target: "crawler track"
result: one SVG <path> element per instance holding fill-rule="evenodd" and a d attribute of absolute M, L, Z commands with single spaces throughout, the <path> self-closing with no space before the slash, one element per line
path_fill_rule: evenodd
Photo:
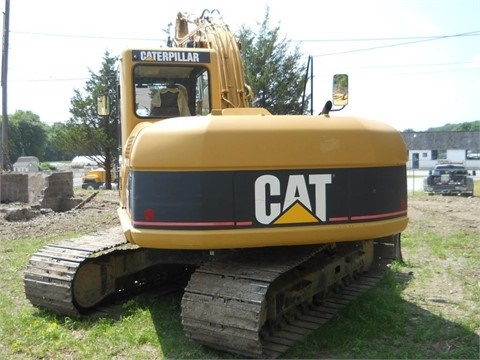
<path fill-rule="evenodd" d="M 364 241 L 332 245 L 267 248 L 209 252 L 142 249 L 127 243 L 119 227 L 107 231 L 45 246 L 32 256 L 25 272 L 24 279 L 26 296 L 34 306 L 62 315 L 81 317 L 108 306 L 114 296 L 126 297 L 160 283 L 184 283 L 190 275 L 182 300 L 182 322 L 186 336 L 210 347 L 252 358 L 276 358 L 285 352 L 296 342 L 325 323 L 347 304 L 376 283 L 383 275 L 383 270 L 394 258 L 401 258 L 399 235 L 375 241 Z"/>
<path fill-rule="evenodd" d="M 128 246 L 124 237 L 120 236 L 121 230 L 117 228 L 93 235 L 70 239 L 43 247 L 31 257 L 24 275 L 25 294 L 33 305 L 62 315 L 77 317 L 81 316 L 81 310 L 75 298 L 73 283 L 76 275 L 81 265 L 94 254 L 107 254 L 121 246 Z"/>
<path fill-rule="evenodd" d="M 320 304 L 317 305 L 313 304 L 306 308 L 287 324 L 285 324 L 271 335 L 264 341 L 264 355 L 270 358 L 276 358 L 288 350 L 296 342 L 300 340 L 313 331 L 318 329 L 336 315 L 342 309 L 352 301 L 372 287 L 383 277 L 384 273 L 379 271 L 374 274 L 365 274 L 360 276 L 352 283 L 340 290 L 340 292 L 329 297 Z"/>
<path fill-rule="evenodd" d="M 31 256 L 24 275 L 25 295 L 34 306 L 62 315 L 80 317 L 96 311 L 98 305 L 106 304 L 115 297 L 127 298 L 154 285 L 183 280 L 191 270 L 187 264 L 196 264 L 204 261 L 205 253 L 198 252 L 168 251 L 145 249 L 127 243 L 120 228 L 115 228 L 91 235 L 66 240 L 45 246 Z"/>
<path fill-rule="evenodd" d="M 385 271 L 375 266 L 375 271 L 365 272 L 371 266 L 366 262 L 372 254 L 373 246 L 368 250 L 348 246 L 333 256 L 328 248 L 301 247 L 293 249 L 272 249 L 249 252 L 247 257 L 237 255 L 206 264 L 195 271 L 184 293 L 182 301 L 182 322 L 186 336 L 207 346 L 253 358 L 276 358 L 285 352 L 297 341 L 327 322 L 341 309 L 375 284 L 383 275 Z M 382 256 L 381 261 L 384 265 L 392 260 Z M 391 255 L 394 247 L 390 244 L 379 244 L 389 246 Z"/>

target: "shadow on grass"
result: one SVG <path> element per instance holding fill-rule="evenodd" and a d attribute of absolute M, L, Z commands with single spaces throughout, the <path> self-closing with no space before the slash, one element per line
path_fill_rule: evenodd
<path fill-rule="evenodd" d="M 402 292 L 411 280 L 413 276 L 390 270 L 379 283 L 347 306 L 326 324 L 297 343 L 280 358 L 313 359 L 333 358 L 394 359 L 403 358 L 412 359 L 478 359 L 480 354 L 478 335 L 462 325 L 445 319 L 402 298 Z M 166 359 L 236 359 L 242 357 L 208 348 L 189 340 L 184 334 L 181 322 L 181 299 L 184 291 L 178 290 L 170 291 L 151 290 L 134 298 L 107 308 L 84 320 L 75 322 L 74 328 L 87 330 L 91 326 L 103 321 L 114 324 L 128 317 L 136 317 L 138 309 L 145 310 L 149 315 L 155 331 L 155 346 L 161 347 L 161 352 Z M 56 316 L 40 310 L 36 315 L 63 324 L 67 323 L 64 316 Z M 444 302 L 441 306 L 456 306 Z"/>
<path fill-rule="evenodd" d="M 239 357 L 231 354 L 206 347 L 187 338 L 184 333 L 181 321 L 181 300 L 183 295 L 183 291 L 178 291 L 166 296 L 158 296 L 155 301 L 149 302 L 149 310 L 159 341 L 162 351 L 166 358 L 185 359 L 234 359 Z"/>
<path fill-rule="evenodd" d="M 479 358 L 479 342 L 478 335 L 461 325 L 445 319 L 403 299 L 401 295 L 403 290 L 412 279 L 411 275 L 398 272 L 392 270 L 374 287 L 346 307 L 329 322 L 293 346 L 280 358 L 309 358 L 313 359 L 328 358 L 341 358 L 386 359 L 390 358 L 429 359 L 468 359 Z M 234 355 L 213 350 L 188 340 L 183 333 L 180 317 L 180 307 L 182 291 L 176 293 L 149 303 L 149 309 L 164 355 L 168 358 L 203 358 L 216 359 L 239 358 Z"/>
<path fill-rule="evenodd" d="M 287 358 L 312 358 L 316 359 L 331 358 L 395 359 L 401 358 L 412 359 L 473 359 L 479 358 L 479 336 L 464 326 L 446 319 L 403 299 L 401 294 L 404 289 L 413 278 L 411 275 L 393 271 L 389 271 L 383 279 L 374 287 L 346 307 L 333 319 L 323 327 L 306 337 L 302 342 L 298 343 L 282 357 Z"/>

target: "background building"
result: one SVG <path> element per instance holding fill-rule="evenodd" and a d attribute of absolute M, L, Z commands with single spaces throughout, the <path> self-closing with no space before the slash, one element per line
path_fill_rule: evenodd
<path fill-rule="evenodd" d="M 13 165 L 13 170 L 14 172 L 25 173 L 38 172 L 40 163 L 38 158 L 34 156 L 22 156 L 17 159 L 17 160 Z"/>
<path fill-rule="evenodd" d="M 441 132 L 434 131 L 430 132 L 403 132 L 402 134 L 409 150 L 409 160 L 407 166 L 408 169 L 430 169 L 439 162 L 450 162 L 461 163 L 466 166 L 468 170 L 476 170 L 480 169 L 480 131 L 453 131 Z"/>

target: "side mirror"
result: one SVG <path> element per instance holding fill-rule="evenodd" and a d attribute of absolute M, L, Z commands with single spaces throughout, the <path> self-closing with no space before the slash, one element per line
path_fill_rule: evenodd
<path fill-rule="evenodd" d="M 333 95 L 332 93 L 333 101 L 333 105 L 338 106 L 346 106 L 348 103 L 348 74 L 335 74 L 333 78 Z"/>
<path fill-rule="evenodd" d="M 97 111 L 98 115 L 103 116 L 109 116 L 111 112 L 111 110 L 110 103 L 111 105 L 110 96 L 108 95 L 102 95 L 97 98 Z"/>

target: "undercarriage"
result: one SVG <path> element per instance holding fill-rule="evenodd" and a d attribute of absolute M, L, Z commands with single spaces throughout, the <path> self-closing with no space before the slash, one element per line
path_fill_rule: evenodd
<path fill-rule="evenodd" d="M 105 305 L 119 297 L 126 298 L 154 286 L 158 288 L 161 284 L 186 283 L 182 300 L 182 322 L 186 336 L 207 346 L 249 357 L 276 358 L 310 332 L 320 327 L 345 305 L 372 286 L 381 277 L 382 273 L 394 259 L 401 259 L 400 235 L 372 240 L 313 246 L 298 246 L 212 251 L 158 250 L 140 248 L 126 242 L 119 227 L 109 231 L 45 246 L 32 256 L 24 276 L 26 296 L 34 306 L 62 315 L 77 317 L 88 316 L 101 305 Z"/>

